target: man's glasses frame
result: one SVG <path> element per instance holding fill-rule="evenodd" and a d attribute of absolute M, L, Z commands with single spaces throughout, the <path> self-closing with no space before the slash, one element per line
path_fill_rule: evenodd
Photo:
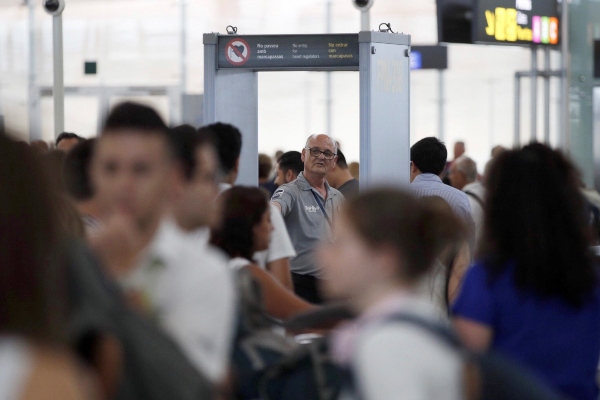
<path fill-rule="evenodd" d="M 337 153 L 334 153 L 327 150 L 328 151 L 321 151 L 320 149 L 316 148 L 305 147 L 305 149 L 309 150 L 309 152 L 311 156 L 316 158 L 320 157 L 321 154 L 323 154 L 324 158 L 328 160 L 331 160 L 337 156 Z"/>

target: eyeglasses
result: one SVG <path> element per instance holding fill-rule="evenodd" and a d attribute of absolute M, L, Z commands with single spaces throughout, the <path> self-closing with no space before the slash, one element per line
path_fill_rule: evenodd
<path fill-rule="evenodd" d="M 322 151 L 317 148 L 312 148 L 306 147 L 307 150 L 309 150 L 311 156 L 315 157 L 316 158 L 323 154 L 324 158 L 328 160 L 330 160 L 334 158 L 337 154 L 334 153 L 329 151 Z"/>

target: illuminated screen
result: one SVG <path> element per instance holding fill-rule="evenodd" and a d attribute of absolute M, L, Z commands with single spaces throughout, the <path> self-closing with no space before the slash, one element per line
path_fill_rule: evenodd
<path fill-rule="evenodd" d="M 558 13 L 561 4 L 555 0 L 475 0 L 475 15 L 473 27 L 473 41 L 482 43 L 534 45 L 558 45 L 559 39 L 560 24 Z"/>

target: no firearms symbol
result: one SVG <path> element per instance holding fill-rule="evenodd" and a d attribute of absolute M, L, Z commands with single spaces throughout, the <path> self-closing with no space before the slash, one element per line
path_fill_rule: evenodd
<path fill-rule="evenodd" d="M 246 63 L 250 56 L 250 48 L 247 42 L 240 38 L 236 38 L 238 39 L 233 39 L 227 43 L 225 50 L 225 54 L 227 61 L 231 64 L 235 66 L 240 66 Z"/>

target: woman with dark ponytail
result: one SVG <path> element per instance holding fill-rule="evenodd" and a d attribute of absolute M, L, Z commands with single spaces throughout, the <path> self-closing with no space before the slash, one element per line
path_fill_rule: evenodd
<path fill-rule="evenodd" d="M 350 369 L 361 398 L 382 400 L 389 399 L 423 399 L 454 400 L 462 397 L 460 355 L 433 335 L 424 334 L 422 328 L 410 323 L 385 323 L 394 314 L 408 314 L 433 323 L 439 323 L 439 314 L 436 308 L 418 295 L 417 290 L 421 280 L 428 274 L 437 258 L 448 246 L 464 238 L 461 221 L 449 209 L 434 206 L 433 202 L 421 202 L 400 191 L 389 189 L 381 189 L 363 194 L 345 204 L 335 227 L 336 235 L 332 243 L 324 245 L 318 252 L 318 258 L 326 274 L 324 291 L 330 298 L 347 300 L 358 316 L 356 320 L 341 328 L 333 336 L 332 351 L 337 362 Z"/>
<path fill-rule="evenodd" d="M 492 165 L 487 182 L 483 245 L 479 260 L 466 273 L 460 293 L 453 307 L 456 328 L 466 345 L 474 349 L 483 350 L 490 348 L 511 358 L 534 371 L 551 386 L 574 399 L 589 400 L 598 399 L 598 388 L 595 380 L 600 351 L 600 290 L 590 251 L 584 200 L 578 189 L 578 173 L 572 165 L 561 153 L 541 144 L 531 144 L 521 149 L 502 153 Z"/>

